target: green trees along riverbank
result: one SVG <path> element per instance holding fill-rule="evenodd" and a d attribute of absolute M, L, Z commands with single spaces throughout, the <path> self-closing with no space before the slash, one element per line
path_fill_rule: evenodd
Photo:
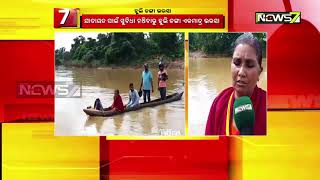
<path fill-rule="evenodd" d="M 231 54 L 232 44 L 242 33 L 191 33 L 189 34 L 190 52 L 201 52 L 209 56 L 230 56 Z M 266 50 L 266 33 L 251 33 L 255 36 L 256 36 L 262 46 L 263 51 L 263 55 L 265 58 Z"/>
<path fill-rule="evenodd" d="M 178 60 L 183 60 L 184 54 L 184 33 L 99 33 L 96 38 L 86 38 L 82 36 L 79 36 L 73 39 L 70 51 L 66 51 L 64 47 L 55 50 L 55 65 L 98 67 L 103 66 L 135 66 L 145 62 L 159 61 L 160 58 L 164 58 L 166 62 Z"/>

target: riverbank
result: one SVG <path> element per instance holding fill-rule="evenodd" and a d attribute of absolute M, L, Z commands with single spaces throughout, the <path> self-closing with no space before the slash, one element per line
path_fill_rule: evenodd
<path fill-rule="evenodd" d="M 229 58 L 233 55 L 229 54 L 208 54 L 202 51 L 194 51 L 189 53 L 189 58 L 197 59 L 198 58 Z M 267 58 L 264 55 L 263 54 L 263 59 Z"/>
<path fill-rule="evenodd" d="M 202 51 L 194 51 L 189 53 L 189 58 L 217 58 L 230 57 L 230 55 L 228 54 L 208 54 Z"/>
<path fill-rule="evenodd" d="M 72 60 L 70 63 L 66 64 L 59 65 L 57 66 L 73 67 L 88 68 L 107 69 L 140 69 L 143 67 L 144 63 L 148 63 L 149 67 L 152 68 L 158 68 L 159 60 L 148 60 L 150 61 L 146 61 L 134 64 L 128 65 L 130 64 L 116 64 L 104 65 L 100 65 L 96 63 L 95 64 L 93 60 L 91 64 L 81 64 L 72 63 Z M 173 61 L 164 61 L 167 69 L 179 69 L 184 70 L 184 60 L 182 59 L 177 59 Z"/>

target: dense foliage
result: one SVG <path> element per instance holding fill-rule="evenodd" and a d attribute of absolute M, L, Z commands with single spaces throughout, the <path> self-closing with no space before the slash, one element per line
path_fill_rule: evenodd
<path fill-rule="evenodd" d="M 233 42 L 243 33 L 191 33 L 189 34 L 190 50 L 192 52 L 197 51 L 201 51 L 207 54 L 224 55 L 229 55 L 232 51 Z M 257 37 L 260 42 L 262 46 L 263 51 L 263 55 L 265 58 L 266 44 L 266 34 L 264 33 L 253 33 L 253 35 Z"/>
<path fill-rule="evenodd" d="M 99 33 L 96 39 L 92 38 L 84 38 L 83 36 L 79 36 L 73 39 L 70 51 L 66 51 L 66 48 L 55 49 L 55 61 L 56 65 L 94 66 L 123 65 L 135 65 L 143 62 L 155 60 L 159 60 L 159 58 L 164 58 L 168 61 L 172 61 L 178 59 L 183 60 L 184 52 L 184 37 L 182 33 L 104 33 L 106 34 Z"/>

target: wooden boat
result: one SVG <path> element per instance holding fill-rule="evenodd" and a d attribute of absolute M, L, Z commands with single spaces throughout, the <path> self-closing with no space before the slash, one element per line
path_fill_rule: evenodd
<path fill-rule="evenodd" d="M 155 106 L 180 100 L 183 94 L 183 92 L 179 93 L 175 93 L 171 95 L 166 96 L 166 98 L 165 100 L 157 99 L 150 101 L 151 102 L 142 103 L 137 106 L 132 108 L 128 108 L 123 112 L 113 112 L 108 110 L 110 109 L 105 108 L 104 111 L 97 110 L 92 108 L 88 109 L 83 109 L 83 110 L 87 115 L 92 116 L 101 116 L 108 117 L 116 115 L 131 111 L 135 111 L 146 107 L 153 107 Z"/>

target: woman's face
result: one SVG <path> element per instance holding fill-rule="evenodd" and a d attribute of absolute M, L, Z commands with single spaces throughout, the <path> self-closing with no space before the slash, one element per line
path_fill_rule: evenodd
<path fill-rule="evenodd" d="M 231 65 L 232 79 L 232 84 L 235 90 L 236 96 L 236 97 L 245 96 L 251 96 L 261 73 L 262 69 L 261 69 L 257 59 L 256 52 L 254 48 L 247 44 L 239 44 L 235 49 L 235 50 L 233 54 Z"/>
<path fill-rule="evenodd" d="M 114 96 L 118 96 L 119 95 L 118 91 L 114 91 Z"/>

